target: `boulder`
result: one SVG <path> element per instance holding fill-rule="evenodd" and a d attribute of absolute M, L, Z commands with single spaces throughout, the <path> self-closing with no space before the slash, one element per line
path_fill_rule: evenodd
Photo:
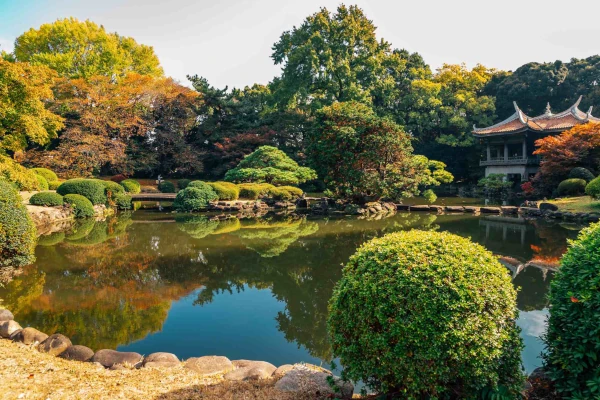
<path fill-rule="evenodd" d="M 25 327 L 27 328 L 22 329 L 18 334 L 13 337 L 13 340 L 24 343 L 24 344 L 29 345 L 36 343 L 41 343 L 48 338 L 48 335 L 34 328 L 30 327 Z"/>
<path fill-rule="evenodd" d="M 524 215 L 533 216 L 541 216 L 541 212 L 539 208 L 529 207 L 520 207 L 519 209 L 519 213 Z"/>
<path fill-rule="evenodd" d="M 98 351 L 97 351 L 91 359 L 92 362 L 98 362 L 106 368 L 110 368 L 116 364 L 121 364 L 119 365 L 128 364 L 134 366 L 136 366 L 142 362 L 143 358 L 139 353 L 131 352 L 121 352 L 109 349 L 103 349 Z"/>
<path fill-rule="evenodd" d="M 143 362 L 143 366 L 149 368 L 169 368 L 177 366 L 181 363 L 175 354 L 163 352 L 156 352 L 158 353 L 153 353 L 145 357 Z"/>
<path fill-rule="evenodd" d="M 185 364 L 185 367 L 205 376 L 220 374 L 225 374 L 231 371 L 235 368 L 231 361 L 227 358 L 222 356 L 204 356 L 202 357 L 196 357 L 188 359 Z"/>
<path fill-rule="evenodd" d="M 539 209 L 543 211 L 557 211 L 560 209 L 555 204 L 544 202 L 543 202 L 539 205 Z"/>
<path fill-rule="evenodd" d="M 359 215 L 364 213 L 366 211 L 358 205 L 354 204 L 349 204 L 345 207 L 344 212 L 345 214 L 352 215 Z"/>
<path fill-rule="evenodd" d="M 67 347 L 65 351 L 60 354 L 59 357 L 70 360 L 79 361 L 83 362 L 91 360 L 94 354 L 93 350 L 85 346 L 81 345 L 72 345 Z"/>
<path fill-rule="evenodd" d="M 12 320 L 14 320 L 14 316 L 13 315 L 9 310 L 5 309 L 0 309 L 0 322 Z"/>
<path fill-rule="evenodd" d="M 57 356 L 65 351 L 68 347 L 72 345 L 70 339 L 65 336 L 61 334 L 53 334 L 48 337 L 43 341 L 39 344 L 38 349 L 41 352 L 46 353 Z"/>
<path fill-rule="evenodd" d="M 496 214 L 500 214 L 501 212 L 501 208 L 497 207 L 481 207 L 480 210 L 481 213 Z"/>
<path fill-rule="evenodd" d="M 395 204 L 397 210 L 400 211 L 407 211 L 411 208 L 410 207 L 409 205 L 401 204 Z"/>
<path fill-rule="evenodd" d="M 305 198 L 298 198 L 296 202 L 296 206 L 299 208 L 308 208 L 309 204 L 307 199 Z"/>
<path fill-rule="evenodd" d="M 278 378 L 284 375 L 288 372 L 293 369 L 294 366 L 290 364 L 286 364 L 279 367 L 273 372 L 272 377 Z"/>
<path fill-rule="evenodd" d="M 16 321 L 12 320 L 8 320 L 0 323 L 0 336 L 3 338 L 8 338 L 16 331 L 22 329 L 22 328 Z"/>
<path fill-rule="evenodd" d="M 480 207 L 469 206 L 465 206 L 464 209 L 465 212 L 470 213 L 476 213 L 480 212 Z"/>
<path fill-rule="evenodd" d="M 503 206 L 501 207 L 500 207 L 503 214 L 513 215 L 518 213 L 518 207 L 512 206 Z"/>
<path fill-rule="evenodd" d="M 18 329 L 11 334 L 8 339 L 12 341 L 20 341 L 19 338 L 20 332 L 21 334 L 22 329 Z"/>
<path fill-rule="evenodd" d="M 411 211 L 430 211 L 430 206 L 428 205 L 413 205 L 408 209 Z"/>
<path fill-rule="evenodd" d="M 438 213 L 442 213 L 444 211 L 445 207 L 443 206 L 436 205 L 433 205 L 429 206 L 431 211 L 436 211 Z"/>
<path fill-rule="evenodd" d="M 354 388 L 351 383 L 342 381 L 339 377 L 333 376 L 330 372 L 318 367 L 301 364 L 296 364 L 275 384 L 275 388 L 281 391 L 307 394 L 316 398 L 333 398 L 351 399 L 353 394 Z M 336 393 L 329 384 L 328 377 L 332 377 L 335 385 L 341 390 Z"/>
<path fill-rule="evenodd" d="M 462 206 L 446 206 L 445 209 L 445 211 L 450 212 L 459 212 L 461 213 L 465 211 L 465 208 Z"/>
<path fill-rule="evenodd" d="M 240 381 L 253 380 L 266 379 L 271 377 L 273 373 L 277 368 L 273 365 L 267 362 L 261 361 L 237 360 L 231 362 L 236 369 L 224 375 L 224 378 L 231 381 Z"/>

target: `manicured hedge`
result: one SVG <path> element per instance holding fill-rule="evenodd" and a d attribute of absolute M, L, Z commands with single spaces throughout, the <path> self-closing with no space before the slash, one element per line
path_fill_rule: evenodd
<path fill-rule="evenodd" d="M 110 197 L 112 198 L 119 194 L 124 194 L 125 190 L 123 186 L 122 186 L 118 183 L 112 181 L 102 180 L 97 180 L 102 183 L 105 189 L 105 193 L 108 198 L 110 192 Z"/>
<path fill-rule="evenodd" d="M 576 179 L 583 179 L 587 182 L 589 182 L 594 179 L 594 175 L 592 172 L 585 168 L 580 167 L 576 167 L 571 170 L 569 174 L 569 178 Z"/>
<path fill-rule="evenodd" d="M 564 399 L 597 399 L 600 393 L 600 237 L 600 224 L 595 224 L 581 231 L 577 240 L 571 243 L 567 252 L 562 258 L 560 267 L 552 281 L 549 297 L 550 311 L 547 334 L 544 338 L 547 350 L 543 357 L 546 370 Z"/>
<path fill-rule="evenodd" d="M 17 189 L 23 191 L 36 191 L 41 189 L 36 173 L 22 166 L 9 157 L 0 155 L 0 179 L 4 179 L 10 183 L 14 183 Z"/>
<path fill-rule="evenodd" d="M 94 179 L 71 179 L 64 182 L 58 187 L 56 192 L 64 196 L 70 194 L 76 194 L 81 195 L 90 200 L 92 204 L 96 205 L 100 204 L 104 204 L 108 201 L 105 192 L 105 186 L 101 181 Z"/>
<path fill-rule="evenodd" d="M 218 197 L 212 187 L 205 183 L 198 181 L 196 185 L 192 186 L 193 182 L 185 189 L 179 191 L 174 201 L 173 206 L 177 211 L 186 212 L 200 211 L 206 208 L 211 201 L 218 200 Z"/>
<path fill-rule="evenodd" d="M 586 181 L 582 179 L 566 179 L 559 184 L 557 191 L 560 196 L 575 196 L 583 194 L 585 191 L 586 185 Z"/>
<path fill-rule="evenodd" d="M 55 190 L 59 187 L 62 182 L 58 180 L 54 181 L 50 181 L 48 182 L 48 186 L 49 190 Z"/>
<path fill-rule="evenodd" d="M 162 181 L 158 186 L 159 191 L 162 193 L 176 193 L 175 185 L 171 182 L 167 181 Z"/>
<path fill-rule="evenodd" d="M 228 201 L 229 200 L 236 200 L 239 198 L 240 190 L 236 184 L 229 182 L 209 182 L 208 185 L 210 185 L 217 194 L 220 200 Z"/>
<path fill-rule="evenodd" d="M 122 193 L 124 194 L 119 194 L 114 197 L 114 201 L 116 206 L 119 210 L 128 210 L 132 209 L 132 199 L 130 195 L 126 194 Z"/>
<path fill-rule="evenodd" d="M 44 177 L 40 175 L 36 175 L 36 178 L 38 182 L 38 186 L 40 191 L 45 191 L 49 190 L 49 187 L 48 182 Z"/>
<path fill-rule="evenodd" d="M 120 182 L 121 186 L 124 188 L 127 193 L 136 194 L 140 193 L 141 189 L 141 186 L 139 182 L 135 180 L 131 179 L 127 179 Z"/>
<path fill-rule="evenodd" d="M 187 187 L 191 181 L 190 179 L 179 179 L 177 182 L 177 186 L 179 190 L 181 190 L 187 188 Z"/>
<path fill-rule="evenodd" d="M 588 183 L 585 189 L 585 193 L 590 196 L 597 199 L 600 199 L 600 177 L 597 177 Z"/>
<path fill-rule="evenodd" d="M 53 192 L 41 192 L 35 194 L 29 199 L 29 203 L 33 205 L 44 206 L 63 206 L 63 196 L 57 193 Z"/>
<path fill-rule="evenodd" d="M 10 183 L 0 179 L 0 267 L 20 267 L 30 264 L 35 261 L 34 251 L 36 244 L 36 237 L 37 233 L 36 228 L 24 205 L 19 194 Z"/>
<path fill-rule="evenodd" d="M 276 187 L 272 185 L 264 183 L 243 183 L 237 185 L 240 190 L 239 197 L 244 199 L 248 199 L 255 200 L 262 196 L 267 196 Z"/>
<path fill-rule="evenodd" d="M 505 398 L 517 398 L 523 383 L 520 356 L 522 344 L 515 322 L 517 317 L 516 296 L 509 274 L 494 255 L 479 244 L 453 234 L 413 230 L 390 234 L 363 244 L 348 262 L 330 300 L 328 326 L 334 357 L 339 357 L 344 369 L 342 375 L 354 381 L 361 380 L 377 393 L 393 392 L 406 399 L 451 398 L 480 398 L 484 391 L 489 396 L 496 386 L 511 396 Z"/>
<path fill-rule="evenodd" d="M 290 186 L 282 186 L 276 187 L 271 189 L 269 194 L 276 200 L 292 200 L 298 198 L 304 194 L 302 190 L 296 187 Z"/>
<path fill-rule="evenodd" d="M 74 214 L 76 218 L 81 218 L 90 217 L 94 216 L 94 210 L 92 202 L 87 198 L 81 195 L 77 194 L 66 194 L 63 199 L 65 204 L 69 205 L 73 208 Z"/>
<path fill-rule="evenodd" d="M 48 182 L 52 181 L 56 181 L 58 180 L 58 176 L 52 170 L 45 168 L 32 168 L 31 170 L 35 173 L 44 177 Z"/>

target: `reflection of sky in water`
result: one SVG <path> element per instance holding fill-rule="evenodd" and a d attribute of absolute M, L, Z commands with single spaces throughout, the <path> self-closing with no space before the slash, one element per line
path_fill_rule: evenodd
<path fill-rule="evenodd" d="M 521 310 L 519 319 L 517 322 L 518 326 L 522 329 L 521 336 L 523 339 L 525 345 L 525 349 L 523 351 L 523 362 L 526 372 L 529 373 L 534 369 L 542 365 L 542 361 L 539 355 L 543 352 L 544 346 L 541 337 L 546 332 L 546 323 L 548 315 L 548 308 L 526 312 Z"/>

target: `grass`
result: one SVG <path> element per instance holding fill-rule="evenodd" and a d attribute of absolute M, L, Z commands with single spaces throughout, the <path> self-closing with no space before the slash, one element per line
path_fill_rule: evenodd
<path fill-rule="evenodd" d="M 273 380 L 249 382 L 223 382 L 218 384 L 199 377 L 195 372 L 185 369 L 182 365 L 169 369 L 158 369 L 148 368 L 110 371 L 93 364 L 66 360 L 39 352 L 32 347 L 6 340 L 0 339 L 0 382 L 2 382 L 1 398 L 12 399 L 22 398 L 27 399 L 152 399 L 168 400 L 177 399 L 201 399 L 205 400 L 220 399 L 251 399 L 260 400 L 275 399 L 290 400 L 294 399 L 303 400 L 315 399 L 314 396 L 285 393 L 275 390 Z"/>
<path fill-rule="evenodd" d="M 561 199 L 550 200 L 547 202 L 554 204 L 559 207 L 559 211 L 578 212 L 600 212 L 600 200 L 595 200 L 588 196 L 579 196 L 581 197 L 559 198 Z"/>

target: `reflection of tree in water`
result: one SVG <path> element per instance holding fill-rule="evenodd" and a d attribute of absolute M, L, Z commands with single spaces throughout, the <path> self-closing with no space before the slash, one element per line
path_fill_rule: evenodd
<path fill-rule="evenodd" d="M 514 280 L 514 285 L 518 288 L 517 297 L 517 306 L 519 310 L 523 311 L 542 310 L 548 306 L 548 301 L 547 296 L 553 274 L 551 271 L 545 276 L 542 270 L 533 266 L 529 266 L 516 276 Z"/>
<path fill-rule="evenodd" d="M 558 267 L 562 255 L 567 251 L 567 239 L 575 239 L 581 227 L 578 226 L 574 227 L 566 226 L 556 223 L 551 223 L 541 220 L 535 220 L 531 222 L 535 228 L 539 241 L 529 246 L 533 252 L 533 256 L 531 261 Z"/>

